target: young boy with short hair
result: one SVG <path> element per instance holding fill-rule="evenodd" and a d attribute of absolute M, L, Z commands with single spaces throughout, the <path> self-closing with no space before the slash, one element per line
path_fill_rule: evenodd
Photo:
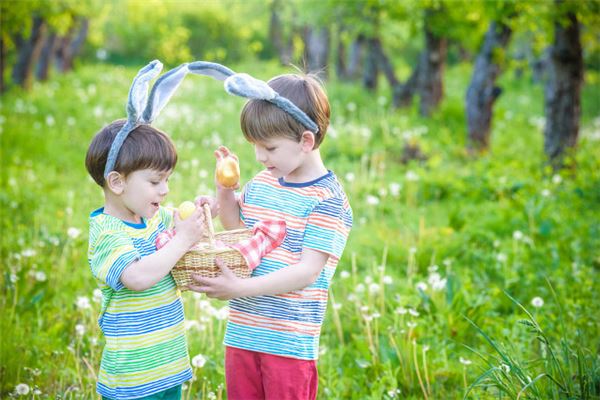
<path fill-rule="evenodd" d="M 343 188 L 334 174 L 324 166 L 319 149 L 329 125 L 330 111 L 327 97 L 318 81 L 311 76 L 280 75 L 267 83 L 286 104 L 289 99 L 292 105 L 278 106 L 269 101 L 253 99 L 247 102 L 241 113 L 241 126 L 245 137 L 254 147 L 257 160 L 267 168 L 245 185 L 238 199 L 232 189 L 216 185 L 220 219 L 226 230 L 244 226 L 250 228 L 257 222 L 266 219 L 282 219 L 286 221 L 287 236 L 280 246 L 264 257 L 249 279 L 239 279 L 219 262 L 224 274 L 216 278 L 196 278 L 197 284 L 192 289 L 220 299 L 230 299 L 230 313 L 225 338 L 226 351 L 225 362 L 228 399 L 316 399 L 318 385 L 317 361 L 320 331 L 326 308 L 330 282 L 343 251 L 352 223 L 352 212 Z M 221 146 L 216 152 L 217 162 L 224 157 L 232 156 L 227 148 Z"/>
<path fill-rule="evenodd" d="M 181 399 L 181 384 L 192 378 L 185 335 L 183 304 L 170 271 L 183 254 L 204 235 L 204 218 L 200 207 L 184 221 L 160 206 L 168 192 L 168 180 L 177 162 L 176 149 L 167 135 L 147 124 L 143 124 L 132 130 L 117 151 L 118 155 L 112 169 L 106 166 L 109 152 L 117 134 L 125 126 L 126 120 L 118 120 L 105 127 L 94 138 L 86 155 L 86 169 L 104 193 L 104 206 L 91 213 L 88 257 L 92 272 L 100 285 L 103 297 L 99 325 L 106 339 L 96 389 L 103 399 Z M 174 224 L 178 234 L 157 252 L 155 245 L 156 235 Z"/>

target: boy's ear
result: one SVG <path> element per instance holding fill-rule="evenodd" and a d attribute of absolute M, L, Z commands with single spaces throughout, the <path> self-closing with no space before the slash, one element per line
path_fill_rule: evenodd
<path fill-rule="evenodd" d="M 105 179 L 107 188 L 116 195 L 120 195 L 124 190 L 125 182 L 124 176 L 119 173 L 115 171 L 111 171 Z"/>
<path fill-rule="evenodd" d="M 316 142 L 316 139 L 314 133 L 310 131 L 306 130 L 302 133 L 301 139 L 302 151 L 307 153 L 312 151 Z"/>

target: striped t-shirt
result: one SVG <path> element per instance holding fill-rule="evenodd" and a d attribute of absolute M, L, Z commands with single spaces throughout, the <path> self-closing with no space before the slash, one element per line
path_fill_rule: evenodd
<path fill-rule="evenodd" d="M 310 182 L 298 184 L 274 178 L 270 172 L 264 171 L 255 176 L 245 187 L 239 201 L 241 217 L 247 228 L 251 228 L 257 221 L 271 219 L 284 219 L 287 226 L 286 238 L 281 245 L 263 258 L 260 265 L 253 271 L 252 276 L 261 276 L 299 262 L 303 249 L 311 249 L 329 254 L 328 261 L 315 282 L 303 289 L 279 295 L 238 298 L 230 301 L 230 314 L 224 341 L 225 345 L 247 350 L 306 360 L 318 359 L 319 336 L 327 304 L 329 285 L 345 246 L 347 237 L 352 225 L 352 211 L 342 187 L 332 172 Z"/>
<path fill-rule="evenodd" d="M 112 399 L 131 399 L 151 395 L 165 390 L 191 379 L 192 373 L 190 368 L 184 326 L 184 316 L 182 300 L 170 273 L 148 290 L 134 291 L 125 288 L 120 279 L 123 270 L 131 263 L 156 251 L 155 242 L 157 234 L 166 229 L 172 224 L 172 215 L 161 207 L 154 217 L 139 224 L 128 223 L 104 213 L 102 208 L 90 214 L 90 228 L 88 258 L 92 273 L 99 283 L 103 296 L 99 325 L 106 339 L 97 382 L 97 393 Z"/>

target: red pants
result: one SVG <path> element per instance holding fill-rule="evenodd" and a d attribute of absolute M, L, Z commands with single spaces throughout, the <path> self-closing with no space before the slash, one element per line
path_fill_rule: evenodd
<path fill-rule="evenodd" d="M 227 346 L 225 354 L 225 370 L 227 390 L 227 399 L 235 400 L 316 400 L 318 385 L 318 376 L 316 360 L 302 360 L 239 349 Z"/>

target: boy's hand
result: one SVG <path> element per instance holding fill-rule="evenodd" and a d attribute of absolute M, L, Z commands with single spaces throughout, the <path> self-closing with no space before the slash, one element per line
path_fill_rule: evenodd
<path fill-rule="evenodd" d="M 203 204 L 208 204 L 211 212 L 212 218 L 214 218 L 218 215 L 219 211 L 219 205 L 216 198 L 209 196 L 202 195 L 197 197 L 196 197 L 195 201 L 194 201 L 197 208 L 201 208 L 205 205 Z"/>
<path fill-rule="evenodd" d="M 216 159 L 216 166 L 215 171 L 219 170 L 219 165 L 222 160 L 228 157 L 233 157 L 238 163 L 240 159 L 225 146 L 221 146 L 214 152 Z M 236 190 L 240 188 L 239 181 L 236 185 L 229 187 L 225 187 L 219 184 L 218 180 L 216 178 L 216 172 L 215 175 L 215 184 L 219 190 Z"/>
<path fill-rule="evenodd" d="M 189 248 L 191 247 L 201 240 L 206 234 L 206 223 L 204 213 L 202 207 L 196 207 L 195 211 L 188 217 L 184 220 L 180 219 L 179 211 L 175 211 L 174 217 L 176 234 L 175 237 L 184 241 L 185 245 Z"/>
<path fill-rule="evenodd" d="M 241 290 L 244 280 L 236 276 L 219 258 L 215 258 L 215 263 L 221 270 L 222 274 L 214 278 L 206 278 L 196 275 L 192 275 L 192 279 L 196 284 L 188 286 L 190 290 L 201 293 L 205 293 L 210 298 L 215 298 L 221 300 L 228 300 L 234 298 L 243 296 Z"/>

